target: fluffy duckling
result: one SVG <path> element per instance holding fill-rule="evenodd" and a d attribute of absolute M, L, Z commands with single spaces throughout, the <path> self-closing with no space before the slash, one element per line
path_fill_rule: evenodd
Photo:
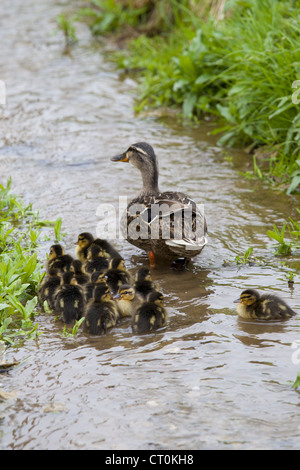
<path fill-rule="evenodd" d="M 85 297 L 85 302 L 88 303 L 93 296 L 93 292 L 95 287 L 99 284 L 106 284 L 106 282 L 105 273 L 101 272 L 93 272 L 91 275 L 90 280 L 91 281 L 84 285 Z"/>
<path fill-rule="evenodd" d="M 84 232 L 78 235 L 78 239 L 75 245 L 77 245 L 75 250 L 76 256 L 77 258 L 83 262 L 86 262 L 88 253 L 88 250 L 94 240 L 94 238 L 92 234 L 88 232 Z"/>
<path fill-rule="evenodd" d="M 147 268 L 140 268 L 136 274 L 135 280 L 134 287 L 138 295 L 141 295 L 145 301 L 148 295 L 148 294 L 157 289 L 156 286 L 152 280 L 150 272 L 151 271 Z"/>
<path fill-rule="evenodd" d="M 55 244 L 50 247 L 50 250 L 47 262 L 47 269 L 48 273 L 51 268 L 52 268 L 60 270 L 62 272 L 68 271 L 73 260 L 73 257 L 67 254 L 65 254 L 63 247 L 59 244 Z"/>
<path fill-rule="evenodd" d="M 240 317 L 247 318 L 269 320 L 287 319 L 297 314 L 281 299 L 277 295 L 266 294 L 260 295 L 260 293 L 253 289 L 247 289 L 242 292 L 239 299 L 238 299 L 233 302 L 238 303 L 236 311 Z"/>
<path fill-rule="evenodd" d="M 113 298 L 117 300 L 117 306 L 122 317 L 132 317 L 136 311 L 138 307 L 140 307 L 143 302 L 143 298 L 135 292 L 135 290 L 132 286 L 128 284 L 124 284 L 119 287 L 118 294 Z"/>
<path fill-rule="evenodd" d="M 109 270 L 106 273 L 106 277 L 107 283 L 113 295 L 116 295 L 120 286 L 123 284 L 131 284 L 131 278 L 130 273 L 126 270 L 125 265 L 124 259 L 120 257 L 116 258 L 113 258 L 110 262 Z"/>
<path fill-rule="evenodd" d="M 84 328 L 87 333 L 97 335 L 106 334 L 108 328 L 115 326 L 119 320 L 119 313 L 117 308 L 115 302 L 111 300 L 111 295 L 108 286 L 104 284 L 99 284 L 94 290 L 93 297 L 88 304 L 85 313 L 85 317 Z"/>
<path fill-rule="evenodd" d="M 107 271 L 107 270 L 109 266 L 109 260 L 107 256 L 106 257 L 103 250 L 99 245 L 95 244 L 96 245 L 92 244 L 88 249 L 87 260 L 85 264 L 85 271 L 89 273 L 91 273 L 97 271 Z"/>
<path fill-rule="evenodd" d="M 85 283 L 89 282 L 90 278 L 89 274 L 85 273 L 83 269 L 83 265 L 81 261 L 77 259 L 78 260 L 73 260 L 71 264 L 70 271 L 73 272 L 75 278 L 77 282 L 77 284 L 82 285 L 87 284 Z"/>
<path fill-rule="evenodd" d="M 120 257 L 120 255 L 116 249 L 106 240 L 97 238 L 92 242 L 96 245 L 100 246 L 104 252 L 108 254 L 109 258 L 116 258 Z"/>
<path fill-rule="evenodd" d="M 54 295 L 57 288 L 60 284 L 61 280 L 58 269 L 50 268 L 48 274 L 42 281 L 39 288 L 38 293 L 38 298 L 41 305 L 43 305 L 46 300 L 48 304 L 48 307 L 52 310 L 54 310 Z"/>
<path fill-rule="evenodd" d="M 83 289 L 78 284 L 71 271 L 62 274 L 61 285 L 57 289 L 55 295 L 55 311 L 62 315 L 63 321 L 66 323 L 71 323 L 75 321 L 80 319 L 83 315 L 84 311 L 84 300 Z"/>
<path fill-rule="evenodd" d="M 137 310 L 134 315 L 132 319 L 132 328 L 133 332 L 137 333 L 141 333 L 153 330 L 161 327 L 165 325 L 167 320 L 167 312 L 164 306 L 163 296 L 161 292 L 153 291 L 148 296 L 147 301 L 142 304 Z"/>

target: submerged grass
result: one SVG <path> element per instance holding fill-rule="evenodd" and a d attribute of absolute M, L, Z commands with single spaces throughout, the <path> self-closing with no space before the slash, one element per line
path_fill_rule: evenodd
<path fill-rule="evenodd" d="M 299 156 L 300 146 L 300 104 L 298 98 L 300 90 L 300 25 L 299 0 L 259 0 L 216 2 L 225 6 L 222 19 L 206 15 L 207 9 L 200 9 L 201 1 L 138 1 L 93 0 L 89 9 L 90 26 L 96 35 L 114 31 L 120 34 L 125 31 L 127 26 L 135 27 L 136 37 L 127 43 L 127 47 L 118 54 L 118 65 L 126 71 L 135 71 L 140 83 L 140 98 L 137 110 L 149 107 L 172 106 L 179 107 L 185 117 L 198 120 L 208 115 L 216 117 L 220 125 L 214 132 L 220 135 L 219 144 L 231 146 L 246 146 L 252 149 L 265 147 L 277 150 L 266 154 L 266 161 L 260 173 L 262 177 L 269 175 L 285 183 L 289 194 L 297 190 L 300 183 Z M 140 9 L 134 8 L 137 3 L 144 6 Z M 206 1 L 206 6 L 217 3 Z M 153 29 L 148 27 L 152 20 Z"/>
<path fill-rule="evenodd" d="M 25 207 L 21 200 L 11 193 L 11 179 L 5 186 L 0 183 L 0 340 L 10 344 L 14 344 L 22 339 L 35 337 L 38 333 L 38 324 L 34 322 L 34 317 L 38 312 L 37 305 L 38 301 L 37 296 L 38 287 L 43 276 L 42 266 L 37 257 L 37 248 L 43 227 L 53 225 L 52 222 L 40 220 L 37 213 L 33 212 L 31 205 Z"/>

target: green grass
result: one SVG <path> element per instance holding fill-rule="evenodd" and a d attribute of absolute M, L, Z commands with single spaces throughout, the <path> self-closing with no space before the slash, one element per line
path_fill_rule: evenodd
<path fill-rule="evenodd" d="M 281 179 L 290 194 L 295 191 L 300 183 L 299 157 L 300 145 L 300 105 L 294 94 L 293 83 L 300 78 L 300 27 L 299 0 L 268 0 L 226 1 L 225 19 L 217 21 L 211 17 L 199 18 L 193 10 L 196 2 L 180 2 L 174 0 L 170 3 L 172 22 L 162 26 L 158 34 L 142 34 L 128 43 L 128 47 L 118 54 L 118 63 L 121 68 L 135 73 L 140 84 L 138 110 L 152 107 L 169 106 L 179 108 L 185 118 L 199 120 L 208 115 L 217 118 L 217 127 L 214 132 L 220 136 L 219 143 L 223 145 L 255 148 L 272 147 L 277 151 L 267 158 L 267 168 L 260 169 L 256 164 L 255 174 L 263 178 L 271 174 L 270 181 Z M 95 0 L 91 9 L 95 13 L 91 28 L 95 34 L 104 34 L 113 30 L 119 33 L 130 15 L 132 21 L 141 32 L 146 13 L 137 16 L 132 9 L 119 6 L 121 2 Z M 94 29 L 98 19 L 102 25 L 113 13 L 114 5 L 122 10 L 121 21 L 116 24 L 112 21 L 107 28 Z"/>
<path fill-rule="evenodd" d="M 12 345 L 21 340 L 35 337 L 38 333 L 38 324 L 34 322 L 35 315 L 39 312 L 37 305 L 38 301 L 37 296 L 38 287 L 43 276 L 42 265 L 37 257 L 37 249 L 42 233 L 41 228 L 53 224 L 48 221 L 40 220 L 38 214 L 33 211 L 31 205 L 25 206 L 21 200 L 11 193 L 11 179 L 5 186 L 0 183 L 0 340 Z"/>

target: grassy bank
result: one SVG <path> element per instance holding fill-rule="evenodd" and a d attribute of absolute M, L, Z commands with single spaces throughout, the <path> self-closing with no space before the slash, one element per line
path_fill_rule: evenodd
<path fill-rule="evenodd" d="M 10 179 L 5 186 L 0 183 L 0 340 L 12 345 L 21 340 L 36 337 L 38 324 L 34 322 L 35 315 L 39 313 L 37 305 L 37 293 L 39 284 L 43 276 L 42 264 L 37 259 L 37 249 L 41 239 L 43 226 L 51 225 L 51 222 L 40 220 L 37 213 L 33 211 L 31 205 L 25 207 L 22 200 L 11 193 L 11 184 Z"/>
<path fill-rule="evenodd" d="M 89 22 L 92 32 L 96 35 L 114 34 L 125 47 L 118 54 L 118 64 L 124 70 L 134 72 L 140 85 L 138 109 L 165 106 L 178 107 L 184 117 L 198 121 L 208 116 L 215 118 L 217 127 L 214 132 L 220 135 L 220 144 L 248 148 L 251 154 L 260 149 L 256 156 L 254 170 L 261 177 L 284 184 L 289 193 L 296 191 L 300 182 L 300 98 L 300 81 L 300 50 L 299 43 L 300 29 L 299 0 L 285 0 L 212 1 L 200 2 L 189 0 L 180 1 L 130 0 L 94 0 L 88 3 L 89 7 L 82 10 L 80 17 Z"/>

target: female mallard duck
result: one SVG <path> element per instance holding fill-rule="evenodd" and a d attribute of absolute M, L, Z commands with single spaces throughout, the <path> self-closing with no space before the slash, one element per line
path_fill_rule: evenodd
<path fill-rule="evenodd" d="M 68 271 L 73 260 L 73 257 L 67 254 L 65 254 L 65 252 L 63 248 L 60 244 L 55 244 L 50 247 L 49 256 L 48 255 L 47 266 L 48 273 L 50 269 L 57 269 L 62 272 Z"/>
<path fill-rule="evenodd" d="M 62 315 L 63 321 L 66 323 L 71 323 L 75 321 L 80 319 L 83 315 L 84 309 L 84 295 L 82 287 L 78 285 L 73 273 L 69 271 L 70 272 L 63 273 L 61 281 L 61 285 L 57 289 L 55 295 L 55 311 Z"/>
<path fill-rule="evenodd" d="M 109 259 L 105 255 L 103 250 L 101 246 L 92 244 L 89 248 L 88 251 L 87 260 L 85 264 L 85 271 L 89 273 L 91 273 L 97 271 L 107 271 L 107 270 L 109 266 Z"/>
<path fill-rule="evenodd" d="M 160 292 L 154 291 L 149 294 L 147 301 L 142 304 L 136 311 L 132 319 L 132 328 L 133 332 L 137 333 L 141 333 L 153 330 L 162 327 L 166 324 L 167 320 L 167 312 L 164 306 L 163 296 Z"/>
<path fill-rule="evenodd" d="M 180 257 L 187 261 L 200 253 L 207 242 L 207 225 L 203 214 L 192 199 L 182 192 L 160 192 L 158 185 L 158 167 L 155 153 L 151 145 L 143 142 L 131 145 L 123 154 L 110 158 L 115 162 L 121 161 L 129 162 L 141 172 L 143 183 L 143 188 L 140 194 L 129 203 L 126 211 L 121 221 L 121 228 L 124 236 L 130 243 L 148 252 L 151 266 L 155 266 L 155 257 L 174 261 Z"/>
<path fill-rule="evenodd" d="M 132 317 L 136 311 L 138 307 L 142 304 L 143 298 L 137 294 L 135 290 L 132 286 L 128 284 L 124 284 L 119 287 L 118 294 L 114 298 L 117 302 L 117 306 L 122 318 L 123 317 Z"/>
<path fill-rule="evenodd" d="M 114 301 L 111 300 L 111 295 L 108 286 L 104 284 L 99 284 L 94 290 L 93 297 L 87 305 L 85 313 L 85 317 L 84 328 L 87 333 L 95 335 L 100 335 L 107 332 L 107 329 L 113 327 L 118 323 L 119 319 L 119 312 L 116 305 Z"/>
<path fill-rule="evenodd" d="M 285 302 L 276 295 L 266 294 L 260 295 L 255 289 L 247 289 L 242 292 L 239 299 L 235 300 L 234 303 L 238 303 L 236 311 L 240 317 L 247 318 L 269 320 L 277 320 L 290 318 L 296 314 Z"/>
<path fill-rule="evenodd" d="M 134 287 L 137 293 L 142 296 L 145 301 L 149 293 L 155 290 L 157 290 L 157 288 L 155 284 L 152 280 L 150 270 L 147 268 L 140 268 L 136 274 L 135 280 Z"/>

